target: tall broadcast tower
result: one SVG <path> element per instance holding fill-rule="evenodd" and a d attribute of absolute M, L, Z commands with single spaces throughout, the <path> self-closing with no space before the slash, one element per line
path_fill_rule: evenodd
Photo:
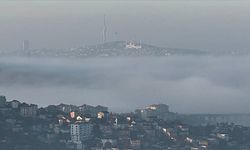
<path fill-rule="evenodd" d="M 29 50 L 29 44 L 30 46 L 29 40 L 24 40 L 22 44 L 22 50 Z"/>
<path fill-rule="evenodd" d="M 103 26 L 104 25 L 103 29 L 103 33 L 102 42 L 105 43 L 107 39 L 107 30 L 106 19 L 106 15 L 104 15 L 104 17 L 103 24 L 104 22 Z"/>

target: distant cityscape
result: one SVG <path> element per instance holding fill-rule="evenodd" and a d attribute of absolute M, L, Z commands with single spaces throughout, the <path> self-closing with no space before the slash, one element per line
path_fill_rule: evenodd
<path fill-rule="evenodd" d="M 223 51 L 207 51 L 194 49 L 172 48 L 164 47 L 160 47 L 148 44 L 142 43 L 139 41 L 130 40 L 126 41 L 104 41 L 103 43 L 95 45 L 86 45 L 77 47 L 67 48 L 61 48 L 55 49 L 45 48 L 39 49 L 30 47 L 30 40 L 23 40 L 21 49 L 15 50 L 0 50 L 0 56 L 3 57 L 20 57 L 45 58 L 88 58 L 99 57 L 97 58 L 104 57 L 130 57 L 153 56 L 162 56 L 166 57 L 171 56 L 185 56 L 189 55 L 196 56 L 239 56 L 250 55 L 249 51 L 245 50 Z"/>
<path fill-rule="evenodd" d="M 125 57 L 146 56 L 159 56 L 182 55 L 203 55 L 208 54 L 208 52 L 199 50 L 186 49 L 170 48 L 159 47 L 151 45 L 141 43 L 140 41 L 115 41 L 107 42 L 95 45 L 91 45 L 87 46 L 87 45 L 80 47 L 52 49 L 44 48 L 45 49 L 40 49 L 30 48 L 30 41 L 26 40 L 24 40 L 22 44 L 22 48 L 15 50 L 4 51 L 4 50 L 0 51 L 1 57 L 5 56 L 9 56 L 36 57 L 47 57 L 58 58 L 56 57 L 63 58 L 78 58 L 101 57 L 112 57 L 121 56 Z"/>
<path fill-rule="evenodd" d="M 21 46 L 16 50 L 0 50 L 0 56 L 13 56 L 36 57 L 56 57 L 77 58 L 100 57 L 112 57 L 121 56 L 125 57 L 130 56 L 128 57 L 149 56 L 167 56 L 176 55 L 180 56 L 187 55 L 212 55 L 218 56 L 231 55 L 236 56 L 249 55 L 250 53 L 248 50 L 241 50 L 219 51 L 207 51 L 195 49 L 172 48 L 166 47 L 160 47 L 143 43 L 139 40 L 129 40 L 123 41 L 117 39 L 117 32 L 114 33 L 114 39 L 112 40 L 108 39 L 107 32 L 108 34 L 108 28 L 106 22 L 106 15 L 104 15 L 103 20 L 103 27 L 101 35 L 102 35 L 101 39 L 101 43 L 94 45 L 87 45 L 75 47 L 54 49 L 48 48 L 31 48 L 31 44 L 30 40 L 23 40 Z"/>
<path fill-rule="evenodd" d="M 171 112 L 168 105 L 164 104 L 153 104 L 137 110 L 133 112 L 123 113 L 110 112 L 107 106 L 93 106 L 85 104 L 78 106 L 69 104 L 50 105 L 46 107 L 39 107 L 35 104 L 29 104 L 15 100 L 8 101 L 5 96 L 0 96 L 0 149 L 3 150 L 64 150 L 123 150 L 127 149 L 134 150 L 162 150 L 166 149 L 171 150 L 246 150 L 250 148 L 250 118 L 250 114 L 211 114 L 184 114 L 180 114 Z"/>

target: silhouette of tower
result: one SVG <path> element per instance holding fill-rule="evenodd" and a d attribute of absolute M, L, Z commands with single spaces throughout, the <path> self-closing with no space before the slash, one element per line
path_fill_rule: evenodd
<path fill-rule="evenodd" d="M 30 44 L 28 40 L 24 40 L 22 45 L 22 49 L 25 50 L 29 50 L 29 44 Z"/>
<path fill-rule="evenodd" d="M 107 30 L 106 19 L 106 15 L 104 15 L 104 17 L 103 24 L 104 22 L 103 26 L 104 25 L 103 29 L 103 33 L 102 42 L 105 43 L 107 39 Z"/>

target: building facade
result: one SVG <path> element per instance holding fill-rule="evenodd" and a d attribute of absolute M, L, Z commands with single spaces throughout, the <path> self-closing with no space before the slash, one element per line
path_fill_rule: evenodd
<path fill-rule="evenodd" d="M 6 97 L 4 96 L 0 96 L 0 107 L 4 107 L 6 104 Z"/>
<path fill-rule="evenodd" d="M 27 105 L 29 104 L 21 104 L 20 109 L 20 115 L 23 117 L 36 117 L 38 108 L 38 106 L 33 104 Z"/>
<path fill-rule="evenodd" d="M 91 123 L 85 122 L 79 122 L 81 123 L 77 123 L 71 124 L 70 128 L 71 140 L 74 143 L 78 143 L 83 141 L 91 137 L 93 129 L 93 125 Z"/>

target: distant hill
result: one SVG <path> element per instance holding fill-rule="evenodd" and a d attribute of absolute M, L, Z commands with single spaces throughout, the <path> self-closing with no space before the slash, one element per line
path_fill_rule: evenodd
<path fill-rule="evenodd" d="M 208 52 L 199 50 L 187 49 L 169 48 L 159 47 L 151 45 L 146 44 L 132 43 L 129 46 L 125 47 L 128 43 L 124 41 L 117 41 L 113 42 L 109 42 L 102 44 L 95 45 L 77 48 L 63 49 L 40 49 L 32 50 L 8 52 L 2 53 L 1 55 L 17 56 L 21 56 L 46 57 L 106 57 L 127 56 L 137 57 L 140 56 L 160 56 L 181 55 L 203 55 L 208 54 Z"/>
<path fill-rule="evenodd" d="M 93 46 L 88 47 L 88 49 L 94 50 L 96 53 L 93 55 L 106 56 L 160 56 L 179 55 L 200 55 L 207 54 L 207 52 L 198 50 L 187 49 L 167 48 L 159 47 L 151 45 L 145 44 L 141 44 L 137 43 L 134 45 L 139 45 L 142 47 L 137 49 L 135 48 L 126 48 L 126 46 L 128 43 L 124 41 L 118 41 L 116 42 L 110 42 Z"/>

